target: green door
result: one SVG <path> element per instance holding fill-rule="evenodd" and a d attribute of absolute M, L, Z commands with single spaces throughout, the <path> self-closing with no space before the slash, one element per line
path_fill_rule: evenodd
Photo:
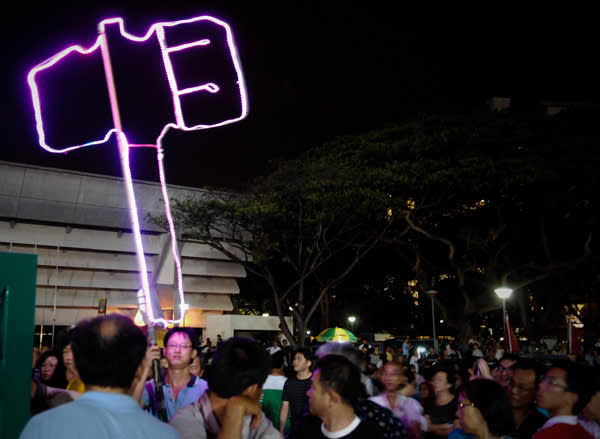
<path fill-rule="evenodd" d="M 31 395 L 32 365 L 35 305 L 37 259 L 36 255 L 0 252 L 0 384 L 0 439 L 16 439 L 29 418 Z"/>

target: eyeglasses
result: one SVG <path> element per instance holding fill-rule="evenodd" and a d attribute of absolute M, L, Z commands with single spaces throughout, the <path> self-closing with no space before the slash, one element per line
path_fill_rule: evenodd
<path fill-rule="evenodd" d="M 172 349 L 177 349 L 178 347 L 183 350 L 188 349 L 192 347 L 192 345 L 188 344 L 179 344 L 169 343 L 168 345 L 167 343 L 167 348 Z"/>
<path fill-rule="evenodd" d="M 567 386 L 563 385 L 562 384 L 555 381 L 551 378 L 546 378 L 546 377 L 542 379 L 541 382 L 545 382 L 551 385 L 561 388 L 566 391 L 570 391 L 570 390 Z"/>
<path fill-rule="evenodd" d="M 471 402 L 459 402 L 458 405 L 458 409 L 462 409 L 462 408 L 470 406 L 475 407 L 475 404 Z"/>
<path fill-rule="evenodd" d="M 536 390 L 535 388 L 529 388 L 519 384 L 518 385 L 513 381 L 512 380 L 508 383 L 510 387 L 514 388 L 519 392 L 521 393 L 528 392 Z"/>

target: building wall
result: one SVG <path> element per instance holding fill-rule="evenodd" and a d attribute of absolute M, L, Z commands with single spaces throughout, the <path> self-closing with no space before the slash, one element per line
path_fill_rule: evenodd
<path fill-rule="evenodd" d="M 206 315 L 206 336 L 213 341 L 217 340 L 217 335 L 221 335 L 222 339 L 224 340 L 235 335 L 235 331 L 280 331 L 279 324 L 280 322 L 279 317 L 273 316 L 264 317 L 260 316 L 234 315 Z M 286 317 L 286 322 L 291 331 L 293 331 L 293 319 L 290 317 Z"/>
<path fill-rule="evenodd" d="M 83 319 L 98 315 L 98 300 L 107 298 L 107 312 L 118 312 L 133 316 L 137 310 L 137 293 L 140 283 L 123 181 L 118 178 L 4 162 L 0 162 L 0 251 L 38 255 L 35 324 L 52 325 L 72 325 Z M 207 315 L 232 311 L 231 294 L 239 294 L 237 279 L 247 276 L 244 267 L 208 246 L 190 242 L 181 242 L 180 246 L 186 302 L 190 305 L 190 314 L 185 325 L 205 328 Z M 169 235 L 147 219 L 149 214 L 156 216 L 163 214 L 162 197 L 159 184 L 152 182 L 134 182 L 139 207 L 145 258 L 149 270 L 157 280 L 161 305 L 168 315 L 173 307 L 174 264 L 168 246 Z M 193 188 L 169 187 L 169 195 L 177 198 L 206 196 L 205 190 Z M 164 264 L 158 264 L 161 258 L 165 260 Z"/>

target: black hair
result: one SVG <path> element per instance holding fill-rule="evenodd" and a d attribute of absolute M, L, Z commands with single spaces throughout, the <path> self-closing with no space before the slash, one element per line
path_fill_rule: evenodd
<path fill-rule="evenodd" d="M 539 383 L 544 373 L 544 369 L 540 363 L 534 359 L 526 358 L 520 358 L 512 367 L 513 370 L 519 369 L 522 370 L 530 370 L 534 371 L 535 375 L 536 383 Z"/>
<path fill-rule="evenodd" d="M 313 370 L 314 362 L 314 355 L 312 351 L 308 348 L 306 347 L 302 347 L 304 348 L 299 348 L 294 351 L 292 358 L 293 358 L 297 355 L 295 354 L 300 354 L 304 356 L 305 359 L 311 362 L 311 370 Z"/>
<path fill-rule="evenodd" d="M 72 344 L 72 340 L 74 331 L 75 328 L 71 328 L 64 334 L 59 345 L 59 351 L 62 355 L 63 350 L 68 346 Z"/>
<path fill-rule="evenodd" d="M 106 315 L 81 322 L 71 333 L 71 342 L 75 364 L 81 379 L 87 385 L 126 389 L 130 387 L 138 367 L 145 355 L 147 347 L 146 338 L 141 329 L 137 327 L 129 317 L 117 314 Z"/>
<path fill-rule="evenodd" d="M 447 378 L 447 382 L 453 387 L 449 390 L 452 392 L 457 379 L 456 372 L 453 365 L 453 362 L 443 361 L 433 366 L 431 373 L 432 378 L 436 373 L 441 372 L 445 373 Z"/>
<path fill-rule="evenodd" d="M 401 375 L 405 376 L 408 380 L 408 382 L 409 384 L 415 381 L 416 379 L 416 377 L 414 373 L 407 367 L 402 367 L 401 370 Z"/>
<path fill-rule="evenodd" d="M 53 350 L 47 350 L 41 354 L 37 361 L 35 365 L 35 368 L 40 369 L 45 360 L 50 357 L 56 357 L 59 361 L 60 363 L 60 354 Z"/>
<path fill-rule="evenodd" d="M 238 336 L 227 339 L 217 347 L 213 354 L 210 364 L 207 368 L 207 380 L 211 391 L 221 398 L 229 398 L 243 393 L 250 385 L 257 384 L 262 386 L 271 370 L 271 363 L 269 354 L 253 339 Z"/>
<path fill-rule="evenodd" d="M 512 408 L 506 391 L 494 380 L 483 378 L 478 378 L 463 383 L 458 390 L 458 394 L 464 393 L 470 402 L 481 412 L 482 416 L 486 422 L 490 433 L 494 436 L 510 435 L 514 434 L 515 430 Z"/>
<path fill-rule="evenodd" d="M 167 331 L 167 332 L 164 336 L 163 340 L 163 344 L 166 348 L 169 339 L 173 334 L 177 333 L 181 333 L 187 335 L 189 339 L 193 349 L 197 349 L 196 337 L 194 336 L 194 332 L 192 328 L 186 327 L 173 327 Z"/>
<path fill-rule="evenodd" d="M 573 414 L 578 415 L 581 410 L 586 406 L 593 394 L 591 367 L 578 364 L 568 360 L 560 360 L 553 363 L 551 368 L 560 368 L 566 372 L 566 379 L 567 391 L 575 393 L 579 396 L 573 407 Z"/>
<path fill-rule="evenodd" d="M 316 351 L 314 355 L 317 359 L 325 356 L 326 355 L 341 355 L 347 358 L 352 362 L 358 367 L 360 368 L 362 363 L 362 359 L 367 357 L 362 356 L 355 348 L 353 344 L 349 343 L 328 342 L 320 346 Z M 311 356 L 311 362 L 312 360 L 312 354 Z"/>
<path fill-rule="evenodd" d="M 332 354 L 325 356 L 318 360 L 314 368 L 320 372 L 320 381 L 321 385 L 328 389 L 333 390 L 340 395 L 340 397 L 350 405 L 354 405 L 360 397 L 362 389 L 362 385 L 360 375 L 360 370 L 357 366 L 344 356 Z"/>
<path fill-rule="evenodd" d="M 507 360 L 518 361 L 520 359 L 520 355 L 513 353 L 504 353 L 498 362 L 499 364 L 502 360 L 509 359 Z"/>
<path fill-rule="evenodd" d="M 284 356 L 283 351 L 279 350 L 270 356 L 271 360 L 271 368 L 273 369 L 277 369 L 281 368 L 284 364 Z"/>
<path fill-rule="evenodd" d="M 65 388 L 67 384 L 66 375 L 66 371 L 62 359 L 62 355 L 56 351 L 52 350 L 47 350 L 41 354 L 37 362 L 36 363 L 35 368 L 41 370 L 41 367 L 45 360 L 50 357 L 54 357 L 58 359 L 57 364 L 52 376 L 47 380 L 43 380 L 40 375 L 40 382 L 49 386 L 57 388 Z"/>

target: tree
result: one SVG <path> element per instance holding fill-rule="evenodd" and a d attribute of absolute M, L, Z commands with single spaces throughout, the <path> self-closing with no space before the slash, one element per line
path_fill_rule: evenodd
<path fill-rule="evenodd" d="M 403 266 L 394 272 L 382 273 L 383 280 L 372 284 L 407 294 L 423 293 L 432 288 L 441 291 L 435 298 L 445 321 L 460 334 L 467 335 L 478 326 L 481 314 L 501 307 L 492 290 L 504 281 L 510 283 L 520 304 L 523 325 L 548 322 L 557 306 L 568 302 L 569 287 L 576 284 L 591 292 L 597 290 L 592 239 L 598 226 L 597 213 L 598 174 L 595 169 L 600 158 L 594 113 L 565 113 L 550 118 L 541 112 L 480 112 L 452 115 L 428 115 L 407 123 L 396 124 L 361 135 L 345 136 L 309 151 L 297 159 L 280 163 L 270 174 L 257 180 L 247 194 L 213 194 L 205 199 L 176 201 L 175 212 L 188 238 L 213 246 L 268 282 L 284 334 L 302 344 L 304 331 L 320 304 L 326 317 L 329 296 L 348 289 L 349 276 L 377 245 L 392 246 Z M 283 318 L 291 308 L 297 334 L 292 334 Z"/>
<path fill-rule="evenodd" d="M 382 188 L 390 175 L 380 169 L 369 170 L 356 161 L 343 160 L 332 151 L 315 150 L 298 159 L 280 163 L 269 175 L 259 178 L 247 193 L 239 194 L 210 192 L 202 199 L 174 200 L 174 216 L 186 239 L 206 244 L 241 263 L 252 273 L 264 279 L 269 286 L 281 329 L 294 345 L 303 345 L 305 330 L 320 305 L 326 312 L 328 295 L 384 237 L 395 221 L 393 201 Z M 293 317 L 295 333 L 288 327 L 284 318 L 290 310 Z"/>
<path fill-rule="evenodd" d="M 598 286 L 590 272 L 594 266 L 592 239 L 598 225 L 596 212 L 598 179 L 595 169 L 600 158 L 597 146 L 599 137 L 595 130 L 597 113 L 565 113 L 551 118 L 540 112 L 505 113 L 476 113 L 447 116 L 429 116 L 410 123 L 391 126 L 360 137 L 340 139 L 337 148 L 353 153 L 357 161 L 370 160 L 370 166 L 389 169 L 399 177 L 388 182 L 387 192 L 398 200 L 395 224 L 403 227 L 398 235 L 388 234 L 386 239 L 396 245 L 398 257 L 410 267 L 422 293 L 431 288 L 441 291 L 435 298 L 444 319 L 462 335 L 469 334 L 481 313 L 500 308 L 501 303 L 493 293 L 494 288 L 506 281 L 514 287 L 522 312 L 521 325 L 531 328 L 532 314 L 525 311 L 533 306 L 540 314 L 534 317 L 540 323 L 548 323 L 552 310 L 554 304 L 568 303 L 567 295 L 574 284 L 590 289 Z M 590 281 L 585 287 L 581 281 L 582 269 Z"/>

